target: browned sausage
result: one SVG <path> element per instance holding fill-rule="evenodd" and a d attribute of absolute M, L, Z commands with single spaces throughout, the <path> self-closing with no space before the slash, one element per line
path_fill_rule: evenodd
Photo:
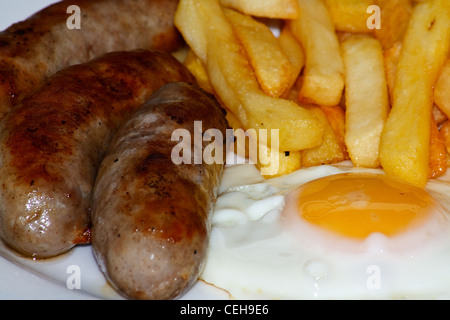
<path fill-rule="evenodd" d="M 15 24 L 0 33 L 0 119 L 25 95 L 35 88 L 41 81 L 56 72 L 68 66 L 86 62 L 96 57 L 112 51 L 122 51 L 153 48 L 159 50 L 170 51 L 176 48 L 182 43 L 181 38 L 173 24 L 173 17 L 179 0 L 68 0 L 62 1 L 43 9 L 24 21 Z M 68 29 L 66 20 L 71 16 L 66 12 L 69 5 L 77 5 L 81 10 L 80 21 L 81 29 Z"/>
<path fill-rule="evenodd" d="M 94 252 L 100 267 L 115 288 L 126 297 L 140 299 L 171 299 L 180 295 L 194 283 L 203 267 L 210 226 L 209 222 L 210 212 L 215 201 L 224 161 L 196 164 L 175 164 L 171 158 L 172 149 L 178 142 L 171 141 L 172 131 L 186 128 L 194 138 L 194 121 L 202 121 L 202 130 L 215 129 L 224 137 L 227 125 L 224 112 L 213 96 L 194 86 L 180 83 L 172 83 L 163 87 L 121 127 L 111 143 L 107 154 L 100 167 L 93 193 L 92 230 L 92 243 Z M 203 142 L 202 150 L 212 142 Z M 218 145 L 223 148 L 223 139 Z"/>
<path fill-rule="evenodd" d="M 77 243 L 88 242 L 89 218 L 91 191 L 97 171 L 110 139 L 119 126 L 156 90 L 165 84 L 174 81 L 195 82 L 194 78 L 184 66 L 170 54 L 158 51 L 111 52 L 88 63 L 69 67 L 53 75 L 35 91 L 23 99 L 4 119 L 0 126 L 0 236 L 12 247 L 27 255 L 38 257 L 49 257 L 67 251 Z"/>

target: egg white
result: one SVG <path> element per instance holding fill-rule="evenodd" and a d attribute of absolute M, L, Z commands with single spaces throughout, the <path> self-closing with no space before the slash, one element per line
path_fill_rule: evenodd
<path fill-rule="evenodd" d="M 355 168 L 345 163 L 335 166 L 327 165 L 299 170 L 286 176 L 264 180 L 254 166 L 249 164 L 226 167 L 220 190 L 220 194 L 212 218 L 212 229 L 207 262 L 201 278 L 206 282 L 228 291 L 233 298 L 240 299 L 436 299 L 450 299 L 450 225 L 449 221 L 450 197 L 450 175 L 429 181 L 426 189 L 442 206 L 442 210 L 437 209 L 432 221 L 393 240 L 381 234 L 373 234 L 363 241 L 356 241 L 333 235 L 309 224 L 298 217 L 294 209 L 286 210 L 295 204 L 295 189 L 302 184 L 326 176 L 346 172 L 362 172 L 383 174 L 382 170 Z"/>

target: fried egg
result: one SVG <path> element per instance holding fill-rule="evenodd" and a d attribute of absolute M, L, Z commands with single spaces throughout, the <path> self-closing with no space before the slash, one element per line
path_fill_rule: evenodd
<path fill-rule="evenodd" d="M 204 281 L 229 292 L 231 297 L 238 299 L 450 299 L 450 222 L 449 218 L 450 200 L 450 176 L 430 180 L 425 189 L 417 188 L 384 174 L 382 170 L 357 168 L 344 163 L 337 165 L 327 165 L 302 169 L 285 176 L 264 180 L 254 166 L 249 164 L 226 167 L 220 189 L 220 193 L 212 217 L 212 229 L 207 262 L 201 277 Z"/>

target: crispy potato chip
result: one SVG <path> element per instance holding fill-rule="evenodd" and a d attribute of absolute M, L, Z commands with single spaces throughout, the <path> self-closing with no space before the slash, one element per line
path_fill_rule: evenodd
<path fill-rule="evenodd" d="M 415 6 L 405 38 L 397 67 L 392 109 L 383 129 L 380 147 L 380 158 L 384 171 L 388 174 L 396 176 L 417 186 L 424 187 L 430 174 L 429 160 L 430 154 L 430 127 L 434 93 L 433 88 L 442 67 L 448 56 L 450 41 L 450 2 L 446 0 L 436 0 L 422 3 Z"/>

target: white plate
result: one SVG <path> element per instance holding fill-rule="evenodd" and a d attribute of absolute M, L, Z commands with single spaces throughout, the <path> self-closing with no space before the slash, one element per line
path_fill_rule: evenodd
<path fill-rule="evenodd" d="M 0 299 L 122 299 L 107 283 L 98 268 L 89 245 L 79 246 L 68 253 L 56 258 L 39 261 L 23 257 L 10 250 L 0 240 Z M 23 20 L 42 8 L 58 1 L 52 0 L 17 0 L 13 1 L 0 1 L 0 30 L 4 30 L 13 23 Z M 191 290 L 180 299 L 225 299 L 229 296 L 218 289 L 199 281 Z"/>

